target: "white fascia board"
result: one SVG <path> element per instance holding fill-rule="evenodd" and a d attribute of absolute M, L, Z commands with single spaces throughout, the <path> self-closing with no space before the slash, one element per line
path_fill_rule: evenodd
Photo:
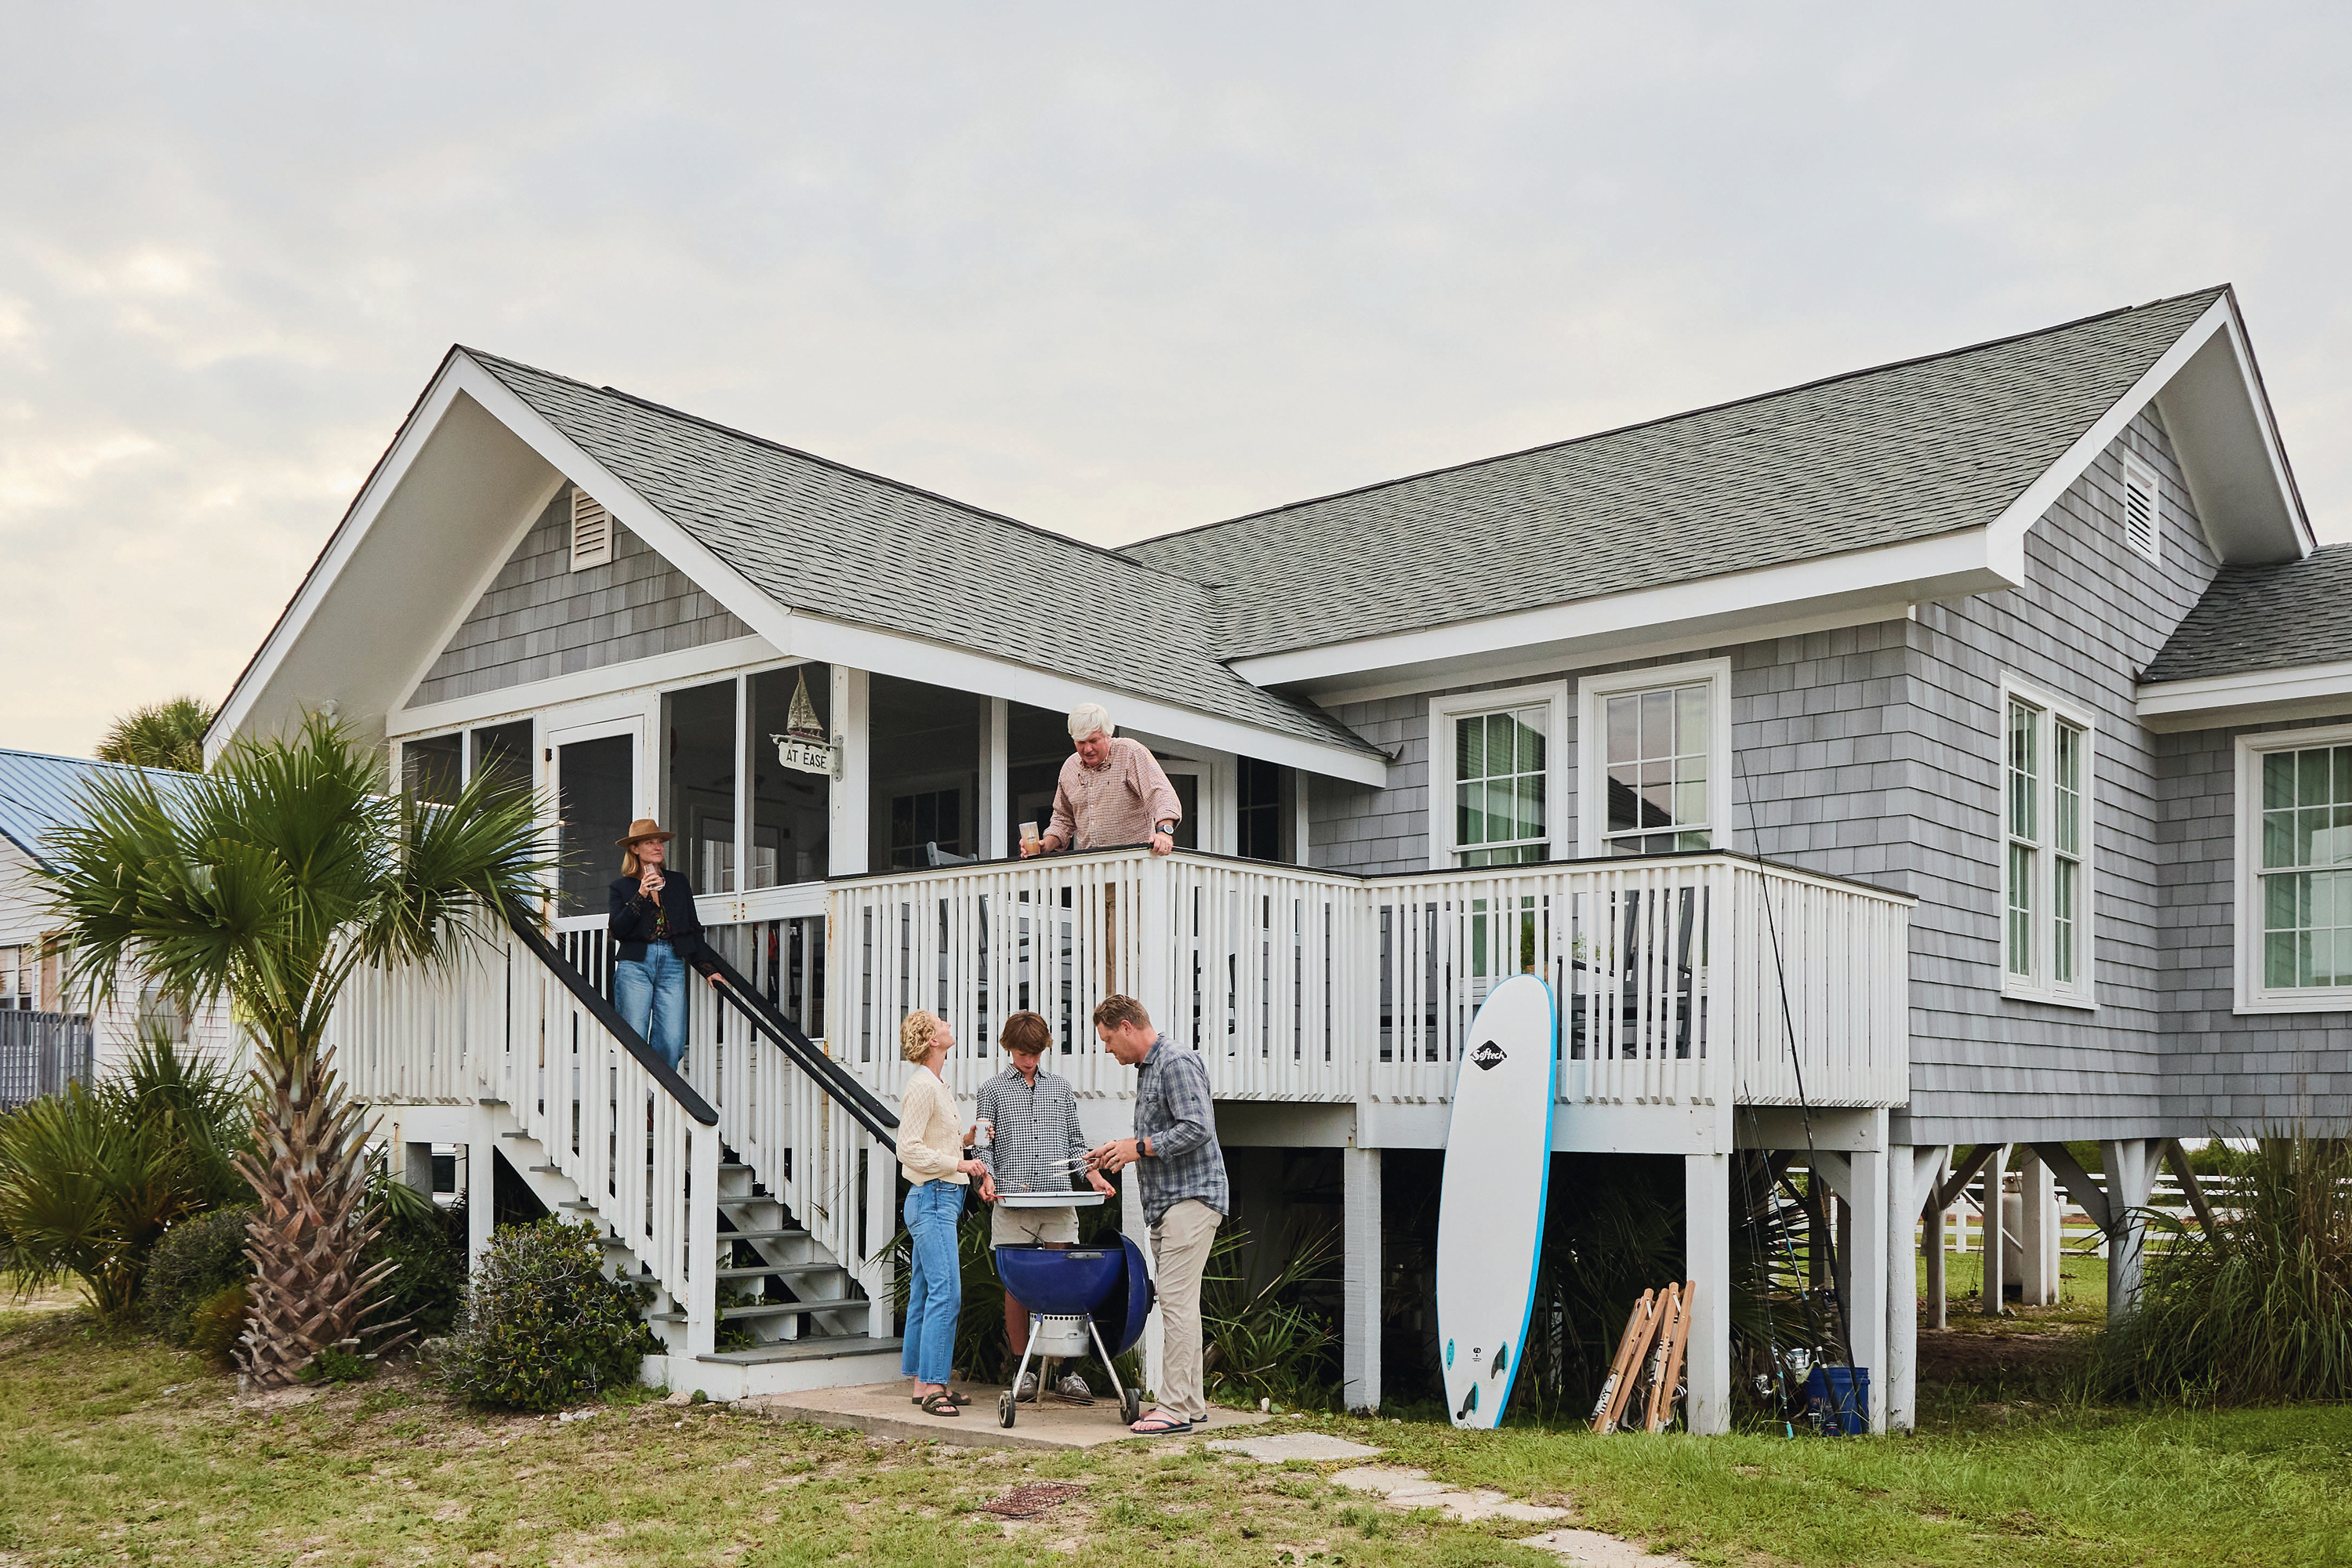
<path fill-rule="evenodd" d="M 481 374 L 468 358 L 453 351 L 373 472 L 260 648 L 221 706 L 206 735 L 206 760 L 209 766 L 240 731 L 291 647 L 300 639 L 324 599 L 459 393 L 461 366 Z"/>
<path fill-rule="evenodd" d="M 2139 685 L 2136 709 L 2141 722 L 2153 731 L 2165 732 L 2331 715 L 2352 710 L 2352 660 L 2321 665 Z"/>
<path fill-rule="evenodd" d="M 1258 686 L 1294 686 L 1335 696 L 1377 681 L 1402 690 L 1488 676 L 1477 667 L 1501 654 L 1513 657 L 1517 668 L 1569 668 L 1613 659 L 1619 648 L 1668 645 L 1686 649 L 1782 635 L 1792 622 L 1811 631 L 1904 617 L 1913 603 L 2016 586 L 2020 579 L 2000 575 L 1988 563 L 1987 531 L 1972 528 L 1914 542 L 1372 638 L 1233 660 L 1234 670 Z"/>
<path fill-rule="evenodd" d="M 779 661 L 782 656 L 763 637 L 752 636 L 732 638 L 420 706 L 399 708 L 385 717 L 387 735 L 403 739 L 520 717 L 580 701 L 659 686 L 669 686 Z"/>
<path fill-rule="evenodd" d="M 450 372 L 486 409 L 781 653 L 1052 708 L 1102 699 L 1102 686 L 919 639 L 787 610 L 586 454 L 471 358 L 459 354 Z M 1386 758 L 1335 745 L 1324 745 L 1123 693 L 1116 694 L 1118 709 L 1137 728 L 1360 783 L 1386 784 Z"/>
<path fill-rule="evenodd" d="M 1118 727 L 1357 783 L 1386 787 L 1388 764 L 1383 756 L 1291 737 L 1224 718 L 1104 688 L 1099 684 L 904 636 L 801 613 L 792 614 L 788 654 L 812 659 L 843 664 L 881 674 L 1008 699 L 1041 708 L 1066 710 L 1086 701 L 1106 701 Z"/>

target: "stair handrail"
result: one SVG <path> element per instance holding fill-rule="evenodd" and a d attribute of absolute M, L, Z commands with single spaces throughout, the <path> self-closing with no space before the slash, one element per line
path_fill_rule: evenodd
<path fill-rule="evenodd" d="M 574 997 L 684 1109 L 699 1125 L 717 1126 L 719 1114 L 641 1036 L 622 1018 L 610 1002 L 541 933 L 527 912 L 509 902 L 501 911 L 509 928 L 572 994 Z"/>
<path fill-rule="evenodd" d="M 825 1095 L 838 1104 L 895 1158 L 898 1118 L 855 1076 L 832 1058 L 729 962 L 705 943 L 704 957 L 693 961 L 696 969 L 719 982 L 717 991 L 758 1031 L 767 1034 Z"/>

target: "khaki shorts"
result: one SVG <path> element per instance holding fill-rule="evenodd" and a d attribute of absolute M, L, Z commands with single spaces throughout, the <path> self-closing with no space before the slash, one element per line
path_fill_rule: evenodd
<path fill-rule="evenodd" d="M 1055 1207 L 1009 1207 L 1000 1203 L 992 1205 L 992 1246 L 1000 1246 L 1052 1243 L 1076 1244 L 1080 1237 L 1076 1205 Z"/>

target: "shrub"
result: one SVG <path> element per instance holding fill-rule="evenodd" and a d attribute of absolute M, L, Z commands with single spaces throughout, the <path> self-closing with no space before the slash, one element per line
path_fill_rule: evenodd
<path fill-rule="evenodd" d="M 2104 1337 L 2091 1375 L 2105 1392 L 2207 1404 L 2337 1400 L 2352 1397 L 2352 1144 L 2294 1136 L 2269 1136 L 2238 1160 L 2234 1184 L 2215 1207 L 2215 1224 L 2209 1235 L 2154 1210 L 2143 1213 L 2150 1229 L 2138 1306 Z"/>
<path fill-rule="evenodd" d="M 242 1279 L 208 1296 L 191 1312 L 185 1343 L 195 1352 L 222 1362 L 230 1360 L 244 1332 L 250 1311 L 250 1295 L 247 1283 Z"/>
<path fill-rule="evenodd" d="M 448 1334 L 458 1316 L 467 1282 L 468 1227 L 467 1209 L 462 1203 L 445 1209 L 404 1184 L 386 1182 L 380 1211 L 382 1229 L 362 1253 L 362 1272 L 383 1262 L 394 1267 L 375 1293 L 381 1303 L 373 1317 L 383 1329 L 403 1337 L 434 1337 Z"/>
<path fill-rule="evenodd" d="M 543 1413 L 635 1380 L 644 1356 L 661 1349 L 636 1313 L 647 1292 L 605 1275 L 596 1230 L 590 1224 L 553 1219 L 498 1229 L 478 1271 L 441 1363 L 452 1393 L 477 1403 Z"/>
<path fill-rule="evenodd" d="M 123 1073 L 89 1087 L 71 1083 L 64 1094 L 36 1100 L 0 1120 L 0 1271 L 13 1273 L 24 1289 L 38 1289 L 71 1276 L 81 1280 L 101 1317 L 118 1321 L 137 1310 L 151 1254 L 170 1227 L 184 1216 L 232 1201 L 243 1189 L 228 1162 L 248 1128 L 242 1100 L 220 1070 L 180 1058 L 167 1039 L 144 1041 Z"/>
<path fill-rule="evenodd" d="M 142 1312 L 150 1328 L 170 1344 L 189 1345 L 193 1317 L 198 1309 L 232 1286 L 242 1286 L 251 1274 L 245 1250 L 247 1226 L 255 1207 L 243 1205 L 184 1218 L 166 1231 L 151 1256 L 143 1289 Z"/>

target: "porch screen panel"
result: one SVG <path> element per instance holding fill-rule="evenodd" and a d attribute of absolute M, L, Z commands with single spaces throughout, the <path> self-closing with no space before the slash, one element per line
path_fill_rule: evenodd
<path fill-rule="evenodd" d="M 1514 710 L 1454 718 L 1454 831 L 1458 864 L 1465 868 L 1543 862 L 1550 858 L 1547 827 L 1547 708 L 1540 704 Z"/>
<path fill-rule="evenodd" d="M 2269 752 L 2263 757 L 2262 889 L 2264 984 L 2273 988 L 2314 988 L 2352 985 L 2352 747 L 2340 746 Z"/>
<path fill-rule="evenodd" d="M 462 786 L 464 734 L 456 732 L 407 742 L 402 744 L 403 788 L 416 799 L 442 805 L 454 801 Z"/>
<path fill-rule="evenodd" d="M 470 734 L 472 776 L 492 775 L 509 788 L 526 790 L 532 788 L 535 776 L 532 721 L 523 720 L 505 724 L 474 730 Z"/>
<path fill-rule="evenodd" d="M 1608 696 L 1604 716 L 1607 776 L 1608 847 L 1612 854 L 1642 854 L 1711 848 L 1710 804 L 1711 683 L 1704 681 Z"/>
<path fill-rule="evenodd" d="M 608 907 L 606 888 L 618 875 L 623 852 L 616 844 L 632 823 L 634 742 L 628 736 L 612 736 L 565 744 L 559 751 L 562 868 L 559 884 L 561 915 L 573 916 L 601 913 Z"/>
<path fill-rule="evenodd" d="M 746 886 L 754 889 L 823 879 L 828 869 L 831 779 L 826 775 L 784 767 L 779 760 L 776 735 L 793 735 L 796 728 L 830 738 L 832 675 L 829 665 L 811 664 L 761 672 L 749 678 L 750 726 L 747 770 L 750 841 L 747 848 Z"/>
<path fill-rule="evenodd" d="M 662 699 L 663 825 L 677 835 L 671 850 L 671 864 L 690 878 L 698 894 L 736 892 L 736 682 L 730 680 L 668 693 Z"/>

